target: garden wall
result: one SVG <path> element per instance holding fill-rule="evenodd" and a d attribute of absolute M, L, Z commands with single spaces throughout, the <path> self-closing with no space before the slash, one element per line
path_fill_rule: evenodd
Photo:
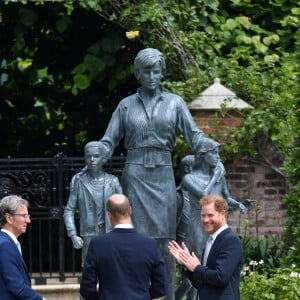
<path fill-rule="evenodd" d="M 232 197 L 238 200 L 250 199 L 256 201 L 251 206 L 247 214 L 242 215 L 238 212 L 231 212 L 228 219 L 229 223 L 236 231 L 238 233 L 242 235 L 244 234 L 245 227 L 248 227 L 251 234 L 255 234 L 257 229 L 260 236 L 273 233 L 277 234 L 281 234 L 286 220 L 286 209 L 283 199 L 288 190 L 285 178 L 267 167 L 247 160 L 241 160 L 231 163 L 227 163 L 225 166 L 227 174 L 226 175 L 228 187 Z"/>

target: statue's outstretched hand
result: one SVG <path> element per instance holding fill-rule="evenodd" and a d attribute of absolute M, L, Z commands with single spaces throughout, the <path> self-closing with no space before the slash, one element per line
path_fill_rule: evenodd
<path fill-rule="evenodd" d="M 247 213 L 248 211 L 247 207 L 241 203 L 239 203 L 239 208 L 243 214 Z"/>
<path fill-rule="evenodd" d="M 79 249 L 83 247 L 83 242 L 82 238 L 76 235 L 75 235 L 71 237 L 73 245 L 73 246 L 75 249 Z"/>

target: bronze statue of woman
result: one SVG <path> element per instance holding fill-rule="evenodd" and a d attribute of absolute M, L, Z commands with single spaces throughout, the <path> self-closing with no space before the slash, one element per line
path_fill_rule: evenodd
<path fill-rule="evenodd" d="M 195 123 L 184 100 L 178 95 L 168 92 L 160 85 L 166 71 L 166 64 L 162 53 L 156 49 L 147 48 L 140 51 L 137 55 L 134 62 L 134 73 L 141 86 L 136 93 L 125 98 L 120 102 L 113 114 L 101 142 L 105 143 L 111 149 L 111 154 L 120 141 L 124 138 L 124 146 L 127 150 L 126 162 L 121 181 L 124 194 L 130 199 L 133 212 L 133 221 L 136 228 L 140 233 L 151 236 L 157 240 L 166 263 L 169 277 L 169 294 L 168 299 L 174 299 L 175 265 L 174 259 L 169 255 L 167 247 L 168 241 L 175 238 L 176 234 L 176 188 L 172 164 L 171 153 L 173 149 L 178 131 L 182 133 L 189 146 L 194 149 L 196 144 L 205 136 Z"/>

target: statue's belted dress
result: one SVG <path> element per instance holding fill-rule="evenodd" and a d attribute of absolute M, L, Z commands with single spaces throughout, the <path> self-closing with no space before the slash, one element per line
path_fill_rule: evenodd
<path fill-rule="evenodd" d="M 122 175 L 122 185 L 124 194 L 129 198 L 133 211 L 133 221 L 135 226 L 140 233 L 157 238 L 175 239 L 176 231 L 176 190 L 171 153 L 174 147 L 178 132 L 182 133 L 186 141 L 193 150 L 197 141 L 204 136 L 203 132 L 197 127 L 183 99 L 177 95 L 167 92 L 161 88 L 159 97 L 152 111 L 148 112 L 139 92 L 123 99 L 119 104 L 112 116 L 104 136 L 101 140 L 110 148 L 111 153 L 124 137 L 124 146 L 127 150 L 126 162 Z"/>

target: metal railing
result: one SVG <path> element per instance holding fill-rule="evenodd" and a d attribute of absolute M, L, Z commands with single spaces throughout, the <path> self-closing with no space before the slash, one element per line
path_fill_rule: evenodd
<path fill-rule="evenodd" d="M 20 237 L 22 248 L 23 256 L 27 264 L 31 277 L 36 284 L 46 284 L 49 278 L 55 278 L 60 281 L 64 281 L 70 277 L 80 279 L 81 271 L 81 251 L 74 249 L 71 241 L 67 236 L 64 224 L 63 215 L 64 206 L 67 202 L 69 193 L 69 186 L 72 176 L 84 167 L 84 157 L 69 157 L 65 155 L 64 151 L 59 151 L 54 157 L 44 158 L 14 158 L 0 159 L 0 199 L 7 194 L 17 194 L 28 200 L 30 204 L 31 223 L 26 233 Z M 122 156 L 118 157 L 113 157 L 105 164 L 104 168 L 107 172 L 120 177 L 124 166 L 125 157 Z"/>

